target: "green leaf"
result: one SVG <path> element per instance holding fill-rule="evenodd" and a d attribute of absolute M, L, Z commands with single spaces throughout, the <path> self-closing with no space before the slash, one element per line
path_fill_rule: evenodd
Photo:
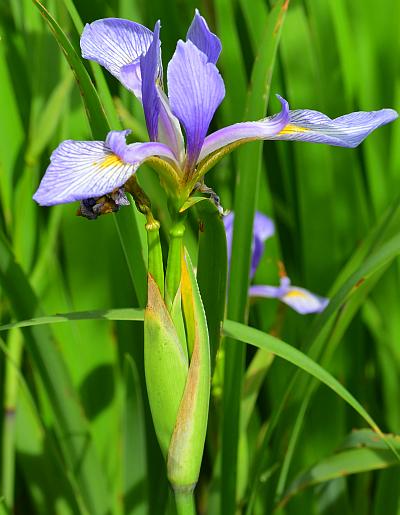
<path fill-rule="evenodd" d="M 45 327 L 25 327 L 24 336 L 32 359 L 39 373 L 52 408 L 57 431 L 59 435 L 66 464 L 77 489 L 86 506 L 88 512 L 101 515 L 109 509 L 110 498 L 97 454 L 77 395 L 59 349 L 55 344 L 51 332 Z M 35 314 L 38 310 L 38 301 L 28 281 L 20 267 L 15 261 L 11 251 L 5 239 L 0 234 L 0 284 L 7 296 L 17 317 L 22 318 L 27 318 Z"/>
<path fill-rule="evenodd" d="M 258 197 L 258 192 L 261 174 L 262 142 L 248 144 L 238 151 L 238 176 L 236 180 L 235 202 L 234 206 L 235 218 L 234 224 L 228 302 L 228 318 L 239 321 L 245 321 L 247 304 L 253 223 Z M 245 348 L 227 344 L 225 356 L 223 409 L 222 467 L 221 472 L 221 511 L 227 515 L 235 513 L 236 491 L 237 463 L 241 393 L 244 369 Z M 245 114 L 247 120 L 256 120 L 265 116 L 269 95 L 271 78 L 282 27 L 289 1 L 279 0 L 268 16 L 253 67 Z"/>
<path fill-rule="evenodd" d="M 324 364 L 333 352 L 334 348 L 340 339 L 366 294 L 394 257 L 400 253 L 398 234 L 400 210 L 399 198 L 395 200 L 381 219 L 370 232 L 363 243 L 356 251 L 338 276 L 332 289 L 336 294 L 332 296 L 329 305 L 316 319 L 309 337 L 310 345 L 306 344 L 304 348 L 309 348 L 307 354 L 315 361 L 320 359 L 322 350 L 327 354 L 327 358 L 323 357 Z M 316 385 L 307 381 L 306 384 L 300 382 L 301 377 L 298 371 L 291 380 L 282 397 L 281 408 L 276 410 L 270 422 L 260 447 L 262 449 L 256 461 L 255 471 L 255 477 L 259 477 L 262 473 L 268 442 L 275 427 L 282 414 L 282 408 L 287 401 L 288 397 L 295 392 L 300 400 L 299 411 L 293 424 L 293 429 L 281 470 L 276 495 L 283 493 L 285 481 L 307 408 L 316 389 Z M 260 481 L 253 480 L 251 488 L 251 501 L 248 506 L 250 511 Z M 288 423 L 284 420 L 280 423 L 284 427 Z"/>
<path fill-rule="evenodd" d="M 211 363 L 212 370 L 214 369 L 216 354 L 220 343 L 221 335 L 221 328 L 225 313 L 226 290 L 227 278 L 227 246 L 225 228 L 217 207 L 209 201 L 197 207 L 196 212 L 199 229 L 199 244 L 197 274 L 197 279 L 206 315 L 210 341 Z"/>
<path fill-rule="evenodd" d="M 136 366 L 131 356 L 125 355 L 124 372 L 124 403 L 123 407 L 124 411 L 123 416 L 123 452 L 122 456 L 123 468 L 123 486 L 124 514 L 129 515 L 144 515 L 147 513 L 146 500 L 148 488 L 148 474 L 146 458 L 146 435 L 145 420 L 140 383 Z"/>
<path fill-rule="evenodd" d="M 49 98 L 43 110 L 40 115 L 36 125 L 32 132 L 32 138 L 28 147 L 26 157 L 27 161 L 31 163 L 35 162 L 48 144 L 54 133 L 58 125 L 65 107 L 66 100 L 70 92 L 73 83 L 72 76 L 69 71 L 56 87 Z"/>
<path fill-rule="evenodd" d="M 331 389 L 344 400 L 384 439 L 384 436 L 375 422 L 360 404 L 335 378 L 319 365 L 299 350 L 284 342 L 268 334 L 262 332 L 258 330 L 233 321 L 225 320 L 223 330 L 224 335 L 268 351 L 273 353 L 300 368 L 323 383 Z"/>
<path fill-rule="evenodd" d="M 280 505 L 281 506 L 285 505 L 289 499 L 302 490 L 314 485 L 348 475 L 380 469 L 384 469 L 393 466 L 399 466 L 399 461 L 393 453 L 375 433 L 369 430 L 362 430 L 353 432 L 340 450 L 334 454 L 320 461 L 309 469 L 298 476 L 294 480 L 286 491 Z M 386 440 L 391 442 L 392 447 L 400 451 L 400 437 L 391 435 L 385 435 Z"/>
<path fill-rule="evenodd" d="M 76 312 L 58 314 L 33 318 L 0 326 L 0 331 L 8 330 L 19 327 L 29 327 L 39 325 L 53 324 L 63 322 L 85 320 L 104 320 L 127 321 L 144 321 L 144 311 L 140 309 L 128 308 L 119 308 L 121 309 L 100 310 Z"/>
<path fill-rule="evenodd" d="M 65 56 L 73 71 L 83 99 L 92 134 L 95 139 L 104 140 L 106 135 L 109 130 L 109 125 L 103 108 L 97 93 L 85 68 L 80 58 L 69 40 L 59 25 L 46 8 L 37 0 L 33 0 L 61 48 Z"/>

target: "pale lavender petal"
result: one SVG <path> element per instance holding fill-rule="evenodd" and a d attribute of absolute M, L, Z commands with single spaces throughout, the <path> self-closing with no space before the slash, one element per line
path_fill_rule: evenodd
<path fill-rule="evenodd" d="M 140 57 L 140 66 L 142 81 L 142 98 L 143 106 L 147 128 L 150 140 L 156 141 L 158 134 L 158 121 L 160 110 L 160 100 L 156 84 L 160 71 L 160 41 L 159 37 L 160 29 L 160 22 L 158 21 L 155 26 L 153 40 L 146 54 Z"/>
<path fill-rule="evenodd" d="M 287 101 L 278 95 L 277 97 L 281 103 L 282 109 L 280 113 L 257 121 L 237 123 L 219 130 L 206 137 L 200 153 L 198 161 L 202 160 L 210 154 L 226 146 L 239 141 L 247 141 L 273 139 L 272 137 L 281 132 L 284 127 L 287 126 L 289 118 L 289 107 Z"/>
<path fill-rule="evenodd" d="M 196 9 L 194 18 L 188 30 L 186 39 L 192 41 L 197 47 L 201 51 L 206 54 L 209 62 L 216 63 L 220 54 L 222 47 L 220 40 L 215 34 L 211 32 L 205 19 L 199 13 L 198 9 Z"/>
<path fill-rule="evenodd" d="M 105 195 L 122 186 L 133 174 L 144 160 L 154 155 L 174 159 L 172 152 L 165 145 L 158 143 L 137 143 L 126 146 L 125 139 L 127 131 L 112 131 L 108 134 L 106 142 L 98 141 L 78 141 L 68 140 L 61 143 L 51 156 L 51 162 L 33 198 L 38 204 L 47 206 Z"/>
<path fill-rule="evenodd" d="M 305 289 L 293 286 L 291 286 L 285 294 L 280 297 L 280 300 L 302 315 L 303 314 L 318 313 L 324 310 L 329 303 L 329 299 L 318 296 Z"/>
<path fill-rule="evenodd" d="M 283 291 L 281 287 L 272 286 L 264 285 L 254 285 L 249 287 L 249 297 L 254 298 L 281 298 Z"/>
<path fill-rule="evenodd" d="M 355 112 L 333 119 L 317 111 L 309 110 L 294 110 L 289 112 L 289 119 L 288 124 L 281 132 L 270 137 L 269 139 L 280 140 L 291 140 L 312 142 L 352 148 L 358 146 L 373 130 L 394 120 L 399 116 L 393 109 L 383 109 L 378 111 L 364 112 Z"/>
<path fill-rule="evenodd" d="M 290 281 L 288 277 L 281 277 L 280 286 L 278 287 L 266 285 L 254 285 L 249 288 L 249 297 L 266 298 L 277 298 L 299 313 L 302 314 L 318 313 L 324 310 L 329 303 L 329 299 L 318 296 L 305 289 L 290 285 Z"/>
<path fill-rule="evenodd" d="M 202 52 L 190 41 L 179 41 L 175 52 L 168 66 L 168 91 L 172 113 L 179 119 L 186 131 L 187 149 L 187 162 L 186 166 L 190 169 L 195 165 L 210 123 L 215 111 L 224 97 L 225 91 L 223 80 L 214 64 L 207 61 L 206 55 Z"/>
<path fill-rule="evenodd" d="M 140 58 L 140 67 L 142 82 L 142 99 L 146 122 L 147 127 L 150 140 L 164 143 L 170 147 L 179 162 L 183 158 L 184 150 L 184 142 L 182 133 L 179 122 L 170 109 L 168 99 L 162 89 L 162 69 L 160 43 L 159 35 L 160 29 L 160 22 L 158 21 L 155 26 L 154 31 L 154 38 L 146 54 Z"/>
<path fill-rule="evenodd" d="M 163 90 L 159 87 L 157 87 L 160 101 L 160 107 L 158 131 L 158 141 L 159 141 L 167 145 L 173 152 L 178 162 L 182 164 L 184 160 L 185 148 L 183 135 L 179 121 L 172 113 L 170 108 L 169 101 Z"/>
<path fill-rule="evenodd" d="M 126 87 L 130 90 L 139 98 L 141 97 L 141 83 L 139 58 L 142 54 L 146 53 L 153 39 L 153 33 L 147 28 L 137 23 L 127 20 L 116 18 L 105 18 L 86 25 L 81 37 L 81 49 L 83 57 L 94 61 L 102 65 L 112 74 Z"/>
<path fill-rule="evenodd" d="M 250 279 L 253 278 L 261 258 L 264 252 L 265 246 L 265 241 L 273 235 L 275 231 L 274 223 L 270 218 L 260 212 L 256 211 L 255 215 L 253 227 L 253 233 L 252 254 L 250 274 Z"/>

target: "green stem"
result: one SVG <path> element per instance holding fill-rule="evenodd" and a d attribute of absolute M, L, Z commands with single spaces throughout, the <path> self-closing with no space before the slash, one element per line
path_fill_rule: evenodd
<path fill-rule="evenodd" d="M 154 219 L 151 213 L 147 213 L 147 222 L 146 227 L 148 239 L 148 271 L 153 277 L 160 290 L 161 296 L 162 298 L 164 295 L 164 274 L 162 254 L 159 231 L 160 223 Z"/>
<path fill-rule="evenodd" d="M 182 242 L 185 229 L 184 219 L 180 218 L 172 227 L 170 231 L 170 241 L 166 277 L 166 299 L 165 299 L 168 310 L 170 311 L 181 282 L 181 262 Z"/>
<path fill-rule="evenodd" d="M 20 332 L 13 331 L 10 333 L 9 346 L 9 358 L 6 362 L 5 377 L 4 412 L 3 428 L 1 473 L 2 479 L 1 489 L 3 493 L 5 503 L 10 509 L 13 505 L 14 491 L 15 453 L 16 408 L 18 395 L 19 377 L 19 372 L 22 354 L 22 337 Z"/>
<path fill-rule="evenodd" d="M 175 491 L 175 498 L 177 511 L 178 515 L 196 515 L 195 505 L 193 493 L 192 491 L 188 492 L 181 492 Z"/>

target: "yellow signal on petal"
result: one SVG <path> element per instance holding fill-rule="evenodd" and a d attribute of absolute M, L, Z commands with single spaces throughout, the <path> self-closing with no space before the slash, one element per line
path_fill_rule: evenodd
<path fill-rule="evenodd" d="M 111 154 L 105 158 L 104 161 L 98 163 L 94 163 L 94 165 L 97 165 L 101 168 L 107 168 L 107 167 L 123 163 L 121 159 L 116 155 L 115 154 Z"/>
<path fill-rule="evenodd" d="M 297 133 L 300 132 L 308 132 L 310 129 L 293 125 L 292 124 L 288 124 L 278 133 L 278 137 L 280 135 Z"/>
<path fill-rule="evenodd" d="M 292 298 L 296 297 L 301 298 L 306 298 L 307 296 L 308 295 L 303 292 L 298 290 L 292 290 L 290 291 L 283 296 L 287 298 Z"/>

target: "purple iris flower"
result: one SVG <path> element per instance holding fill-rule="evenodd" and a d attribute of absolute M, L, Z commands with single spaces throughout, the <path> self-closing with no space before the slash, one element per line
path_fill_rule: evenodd
<path fill-rule="evenodd" d="M 142 102 L 150 142 L 127 144 L 126 137 L 129 131 L 111 131 L 104 141 L 64 141 L 52 154 L 50 164 L 33 198 L 42 206 L 75 201 L 88 201 L 96 204 L 98 198 L 111 195 L 116 208 L 128 180 L 146 160 L 158 158 L 174 179 L 177 191 L 168 191 L 183 204 L 207 171 L 221 158 L 238 145 L 247 141 L 271 139 L 308 141 L 346 147 L 356 147 L 372 130 L 395 119 L 398 113 L 390 109 L 368 112 L 356 112 L 332 120 L 318 111 L 304 110 L 290 111 L 287 101 L 278 96 L 281 106 L 280 113 L 260 120 L 234 124 L 206 136 L 213 116 L 225 95 L 224 83 L 216 65 L 222 47 L 219 38 L 211 32 L 204 18 L 196 11 L 185 40 L 178 41 L 175 52 L 167 68 L 168 97 L 164 91 L 159 21 L 153 31 L 135 22 L 115 18 L 101 19 L 85 26 L 81 39 L 82 56 L 101 64 Z"/>
<path fill-rule="evenodd" d="M 314 294 L 305 289 L 292 285 L 284 270 L 281 270 L 280 286 L 258 285 L 249 286 L 249 297 L 266 298 L 276 298 L 289 306 L 301 314 L 317 313 L 322 311 L 327 305 L 329 300 Z M 263 214 L 257 211 L 255 215 L 253 227 L 252 250 L 252 255 L 250 273 L 250 279 L 252 279 L 255 273 L 265 248 L 265 241 L 273 235 L 275 230 L 273 221 Z M 232 250 L 232 244 L 234 215 L 232 212 L 224 217 L 224 222 L 227 239 L 228 253 L 228 264 L 230 265 Z"/>

